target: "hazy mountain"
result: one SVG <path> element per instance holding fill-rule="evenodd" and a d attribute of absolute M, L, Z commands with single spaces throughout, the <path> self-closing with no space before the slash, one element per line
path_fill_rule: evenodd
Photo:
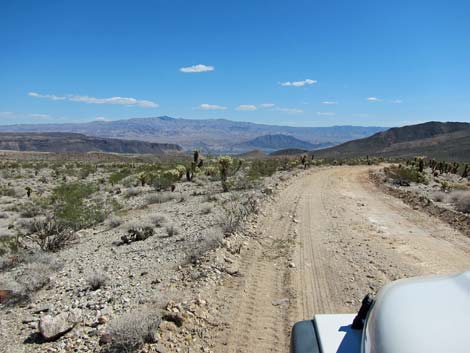
<path fill-rule="evenodd" d="M 344 158 L 360 156 L 391 156 L 404 157 L 425 156 L 431 158 L 461 161 L 470 161 L 470 123 L 446 122 L 448 123 L 434 122 L 425 123 L 390 129 L 386 131 L 377 133 L 370 137 L 348 142 L 331 148 L 315 151 L 315 156 L 322 157 Z"/>
<path fill-rule="evenodd" d="M 253 139 L 240 144 L 235 145 L 233 149 L 251 150 L 255 149 L 259 149 L 266 152 L 270 152 L 282 149 L 287 149 L 292 148 L 297 149 L 312 150 L 332 146 L 333 144 L 328 142 L 316 144 L 301 140 L 289 135 L 281 134 L 276 134 L 272 135 L 264 135 L 257 137 Z"/>
<path fill-rule="evenodd" d="M 10 125 L 0 126 L 0 131 L 9 132 L 68 132 L 79 133 L 91 136 L 140 140 L 152 142 L 176 143 L 187 149 L 199 148 L 206 151 L 223 152 L 231 152 L 233 146 L 256 138 L 263 135 L 285 134 L 313 144 L 326 143 L 338 144 L 346 141 L 369 136 L 385 129 L 380 127 L 340 126 L 326 127 L 295 127 L 268 125 L 217 119 L 198 120 L 194 119 L 177 119 L 163 116 L 152 118 L 137 118 L 125 120 L 109 121 L 99 121 L 83 123 Z"/>
<path fill-rule="evenodd" d="M 131 140 L 127 140 L 91 137 L 80 134 L 72 133 L 55 133 L 0 133 L 0 150 L 28 151 L 51 152 L 93 152 L 91 151 L 136 154 L 164 154 L 172 152 L 178 152 L 182 150 L 180 146 L 175 144 L 155 143 Z"/>

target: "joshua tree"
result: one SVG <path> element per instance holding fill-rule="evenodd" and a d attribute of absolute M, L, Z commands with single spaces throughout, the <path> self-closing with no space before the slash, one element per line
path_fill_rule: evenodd
<path fill-rule="evenodd" d="M 140 173 L 137 177 L 140 182 L 142 186 L 145 186 L 146 180 L 147 179 L 145 173 Z"/>
<path fill-rule="evenodd" d="M 233 159 L 229 156 L 221 156 L 218 161 L 220 174 L 221 178 L 223 191 L 226 192 L 229 190 L 229 186 L 227 182 L 229 176 L 235 175 L 238 171 L 242 165 L 242 161 L 240 159 L 237 166 L 234 170 L 233 168 L 232 170 L 234 162 Z"/>
<path fill-rule="evenodd" d="M 301 157 L 301 163 L 303 166 L 305 170 L 307 167 L 307 155 L 305 154 L 304 153 Z"/>
<path fill-rule="evenodd" d="M 27 195 L 27 197 L 30 198 L 32 190 L 32 188 L 28 186 L 25 188 Z"/>

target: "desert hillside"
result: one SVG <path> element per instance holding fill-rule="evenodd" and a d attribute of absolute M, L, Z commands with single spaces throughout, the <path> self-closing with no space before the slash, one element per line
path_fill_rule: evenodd
<path fill-rule="evenodd" d="M 370 137 L 348 142 L 334 147 L 316 151 L 315 155 L 319 157 L 340 158 L 347 158 L 365 156 L 404 157 L 422 156 L 436 159 L 460 161 L 470 161 L 470 123 L 465 123 L 449 122 L 445 123 L 437 122 L 428 122 L 426 123 L 390 129 L 382 132 L 377 133 Z"/>
<path fill-rule="evenodd" d="M 178 152 L 183 149 L 177 144 L 161 143 L 153 143 L 140 141 L 105 138 L 101 138 L 86 136 L 82 134 L 53 132 L 49 133 L 0 133 L 0 150 L 25 151 L 50 152 L 73 152 L 77 153 L 90 152 L 106 152 L 117 153 L 140 154 L 164 154 L 170 152 Z"/>

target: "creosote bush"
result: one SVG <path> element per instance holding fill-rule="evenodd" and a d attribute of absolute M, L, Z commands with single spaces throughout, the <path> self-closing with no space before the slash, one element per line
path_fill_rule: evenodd
<path fill-rule="evenodd" d="M 423 173 L 419 172 L 415 167 L 411 166 L 406 167 L 401 165 L 395 166 L 394 164 L 393 166 L 384 168 L 385 174 L 399 184 L 403 184 L 412 182 L 419 183 L 427 183 L 427 180 Z"/>

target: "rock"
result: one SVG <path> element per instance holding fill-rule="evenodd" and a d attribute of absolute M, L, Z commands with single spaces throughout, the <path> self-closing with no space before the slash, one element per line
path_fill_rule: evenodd
<path fill-rule="evenodd" d="M 109 320 L 109 318 L 107 316 L 103 315 L 99 317 L 98 318 L 98 323 L 102 325 L 103 324 L 107 323 Z"/>
<path fill-rule="evenodd" d="M 272 301 L 272 305 L 275 306 L 285 305 L 289 304 L 289 298 L 283 298 L 281 299 Z"/>
<path fill-rule="evenodd" d="M 38 308 L 36 308 L 33 312 L 33 314 L 38 314 L 42 312 L 47 312 L 51 309 L 50 308 L 49 306 L 42 306 Z"/>
<path fill-rule="evenodd" d="M 295 268 L 296 266 L 294 262 L 290 262 L 288 265 L 289 268 Z"/>
<path fill-rule="evenodd" d="M 72 329 L 80 320 L 81 312 L 77 309 L 73 309 L 68 312 L 64 312 L 56 316 L 47 315 L 41 318 L 39 325 L 39 330 L 44 339 L 49 340 L 53 340 L 58 338 Z"/>
<path fill-rule="evenodd" d="M 12 296 L 13 292 L 10 290 L 0 290 L 0 303 L 4 303 Z"/>
<path fill-rule="evenodd" d="M 183 316 L 179 313 L 167 312 L 169 313 L 165 313 L 162 317 L 162 320 L 170 322 L 173 322 L 176 326 L 180 327 L 183 325 L 184 321 L 184 320 Z"/>
<path fill-rule="evenodd" d="M 99 340 L 99 344 L 100 346 L 108 344 L 112 342 L 112 336 L 108 333 L 106 333 L 102 335 Z"/>

